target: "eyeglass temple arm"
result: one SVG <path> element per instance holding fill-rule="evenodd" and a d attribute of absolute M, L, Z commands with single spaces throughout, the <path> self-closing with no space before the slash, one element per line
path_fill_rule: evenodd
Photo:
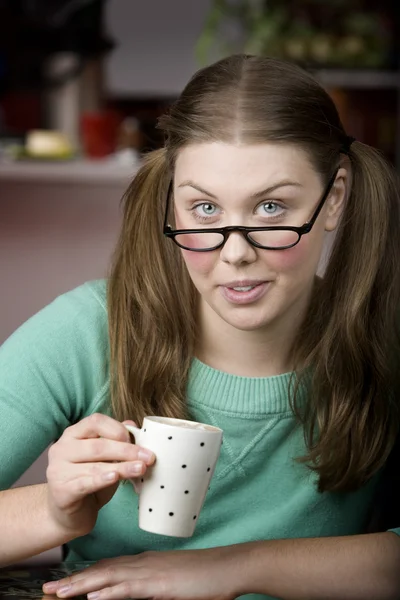
<path fill-rule="evenodd" d="M 173 187 L 173 179 L 171 179 L 171 180 L 168 187 L 166 199 L 166 204 L 164 220 L 163 229 L 164 232 L 170 230 L 171 230 L 171 228 L 168 223 L 168 215 L 169 209 L 170 197 Z"/>
<path fill-rule="evenodd" d="M 340 167 L 338 167 L 329 181 L 326 189 L 324 194 L 319 203 L 311 219 L 302 226 L 307 230 L 305 231 L 310 231 L 315 222 L 319 215 L 326 201 L 326 200 L 330 193 L 337 176 L 338 171 Z"/>

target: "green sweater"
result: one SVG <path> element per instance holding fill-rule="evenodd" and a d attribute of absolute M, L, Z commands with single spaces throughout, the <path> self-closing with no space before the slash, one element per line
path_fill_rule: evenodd
<path fill-rule="evenodd" d="M 187 389 L 187 401 L 193 419 L 221 427 L 224 432 L 222 451 L 194 536 L 187 539 L 158 536 L 138 529 L 137 498 L 130 484 L 120 486 L 112 500 L 101 511 L 92 533 L 70 542 L 68 560 L 91 560 L 152 550 L 197 549 L 257 540 L 357 534 L 363 532 L 375 485 L 374 480 L 355 494 L 317 493 L 315 475 L 304 465 L 295 462 L 294 458 L 303 454 L 305 449 L 302 431 L 296 426 L 288 401 L 289 374 L 266 378 L 249 378 L 230 375 L 213 369 L 194 358 Z M 67 427 L 94 412 L 109 413 L 108 337 L 105 281 L 88 283 L 58 298 L 19 328 L 0 348 L 0 490 L 10 487 L 31 464 Z"/>

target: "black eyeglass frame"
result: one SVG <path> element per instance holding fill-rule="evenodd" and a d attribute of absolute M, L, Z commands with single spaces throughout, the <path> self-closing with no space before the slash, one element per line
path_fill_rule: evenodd
<path fill-rule="evenodd" d="M 231 232 L 236 231 L 242 233 L 248 243 L 257 248 L 269 250 L 283 250 L 291 248 L 299 243 L 302 236 L 310 232 L 318 217 L 327 199 L 335 181 L 339 168 L 338 167 L 329 181 L 324 193 L 315 210 L 310 220 L 300 227 L 290 226 L 271 226 L 261 227 L 229 226 L 218 228 L 173 230 L 168 223 L 168 216 L 170 197 L 173 184 L 172 178 L 167 191 L 166 208 L 163 229 L 163 234 L 174 241 L 176 245 L 185 250 L 196 252 L 210 252 L 222 248 L 225 244 Z M 294 231 L 298 236 L 298 240 L 290 245 L 274 247 L 263 246 L 248 236 L 254 231 Z M 223 240 L 215 246 L 210 248 L 190 248 L 182 245 L 176 240 L 176 236 L 184 234 L 195 234 L 197 233 L 218 233 L 223 236 Z"/>

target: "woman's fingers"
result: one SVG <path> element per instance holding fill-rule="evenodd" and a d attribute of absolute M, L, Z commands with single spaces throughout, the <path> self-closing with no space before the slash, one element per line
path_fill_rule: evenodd
<path fill-rule="evenodd" d="M 53 472 L 53 468 L 50 464 L 47 470 L 47 477 L 53 481 L 53 491 L 56 496 L 61 497 L 64 493 L 66 501 L 68 497 L 74 497 L 79 498 L 107 487 L 118 480 L 131 479 L 143 475 L 146 470 L 146 464 L 142 461 L 131 461 L 133 462 L 111 463 L 86 463 L 76 464 L 73 468 L 67 463 L 64 464 L 62 479 L 59 474 Z"/>
<path fill-rule="evenodd" d="M 43 585 L 43 592 L 55 594 L 60 598 L 65 598 L 79 595 L 88 594 L 88 598 L 104 598 L 125 599 L 131 597 L 138 598 L 148 598 L 152 591 L 149 589 L 148 572 L 143 572 L 140 568 L 135 571 L 135 576 L 132 571 L 134 563 L 128 567 L 116 565 L 100 568 L 95 565 L 92 571 L 90 567 L 81 573 L 61 580 L 57 582 L 50 582 Z"/>
<path fill-rule="evenodd" d="M 155 459 L 154 452 L 131 443 L 129 433 L 123 425 L 108 416 L 96 413 L 86 418 L 65 430 L 63 435 L 58 442 L 50 448 L 49 455 L 52 459 L 63 460 L 73 463 L 89 463 L 111 461 L 128 462 L 141 461 L 148 465 L 154 464 Z"/>
<path fill-rule="evenodd" d="M 78 504 L 88 498 L 94 498 L 96 493 L 97 502 L 98 506 L 92 502 L 93 506 L 97 506 L 97 510 L 112 497 L 120 480 L 130 480 L 133 482 L 135 478 L 143 476 L 146 470 L 146 465 L 142 462 L 136 463 L 125 463 L 117 468 L 113 468 L 111 464 L 96 465 L 97 468 L 90 471 L 75 472 L 66 475 L 64 481 L 55 481 L 52 485 L 52 497 L 54 502 L 58 509 L 69 514 L 74 513 Z M 107 491 L 111 491 L 111 496 Z"/>
<path fill-rule="evenodd" d="M 84 475 L 69 482 L 68 486 L 69 490 L 68 492 L 76 501 L 89 495 L 98 492 L 122 479 L 128 479 L 127 475 L 121 475 L 118 471 L 105 471 L 102 474 Z M 145 466 L 140 462 L 142 469 L 141 474 L 140 472 L 130 477 L 136 477 L 145 472 Z"/>
<path fill-rule="evenodd" d="M 88 600 L 126 600 L 127 598 L 144 599 L 149 598 L 150 594 L 152 595 L 151 587 L 148 584 L 141 581 L 131 581 L 124 581 L 121 583 L 101 589 L 96 590 L 98 591 L 88 593 L 87 596 Z"/>
<path fill-rule="evenodd" d="M 62 437 L 69 438 L 84 439 L 91 438 L 102 437 L 119 441 L 130 443 L 130 435 L 127 429 L 119 422 L 109 416 L 98 413 L 95 413 L 87 417 L 86 417 L 74 425 L 66 429 Z"/>
<path fill-rule="evenodd" d="M 153 464 L 155 459 L 154 453 L 149 450 L 130 443 L 102 438 L 92 438 L 77 441 L 74 445 L 70 445 L 68 458 L 73 463 L 99 462 L 112 461 L 142 461 L 149 465 Z"/>

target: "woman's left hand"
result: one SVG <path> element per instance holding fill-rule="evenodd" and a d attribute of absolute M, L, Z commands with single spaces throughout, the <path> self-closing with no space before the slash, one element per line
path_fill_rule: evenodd
<path fill-rule="evenodd" d="M 240 574 L 243 568 L 240 546 L 227 546 L 203 550 L 172 551 L 166 552 L 147 552 L 136 555 L 102 560 L 84 570 L 66 578 L 44 584 L 43 591 L 49 594 L 56 594 L 60 598 L 67 598 L 88 593 L 88 600 L 122 600 L 128 598 L 146 598 L 190 600 L 232 600 L 240 595 L 239 584 Z"/>

